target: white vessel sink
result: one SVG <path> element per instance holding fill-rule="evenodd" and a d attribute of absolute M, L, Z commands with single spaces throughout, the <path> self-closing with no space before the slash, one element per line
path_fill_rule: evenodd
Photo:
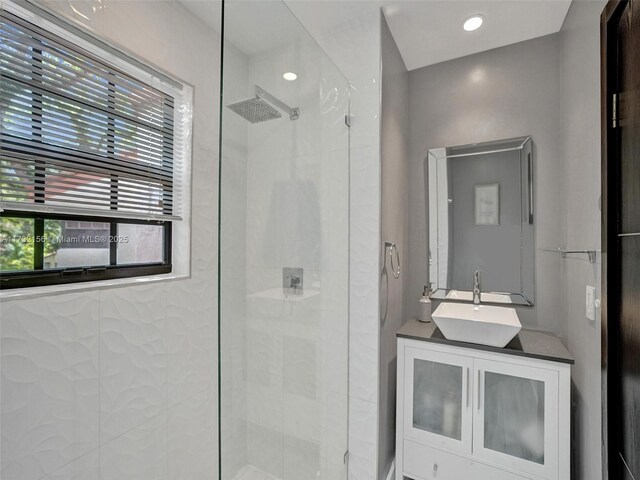
<path fill-rule="evenodd" d="M 483 305 L 477 306 L 472 304 L 456 303 L 441 303 L 432 315 L 433 320 L 445 337 L 450 340 L 479 344 L 501 348 L 505 346 L 518 334 L 522 327 L 514 308 Z"/>
<path fill-rule="evenodd" d="M 504 303 L 513 303 L 511 299 L 509 294 L 505 294 L 488 292 L 481 292 L 481 299 L 483 302 Z M 447 293 L 446 298 L 461 300 L 472 301 L 473 299 L 473 292 L 469 291 L 451 290 Z"/>

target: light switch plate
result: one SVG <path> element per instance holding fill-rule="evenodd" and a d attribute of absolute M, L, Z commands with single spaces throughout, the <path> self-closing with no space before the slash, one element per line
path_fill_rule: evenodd
<path fill-rule="evenodd" d="M 596 288 L 592 286 L 586 285 L 586 315 L 589 320 L 594 321 L 596 320 Z"/>

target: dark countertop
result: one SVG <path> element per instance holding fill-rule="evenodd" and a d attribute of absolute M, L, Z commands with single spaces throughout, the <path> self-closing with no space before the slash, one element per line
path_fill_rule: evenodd
<path fill-rule="evenodd" d="M 423 323 L 414 319 L 408 321 L 397 333 L 397 337 L 444 344 L 460 347 L 532 358 L 537 358 L 561 363 L 574 364 L 574 359 L 560 339 L 551 333 L 547 332 L 523 329 L 519 333 L 506 347 L 500 348 L 470 343 L 447 340 L 433 321 L 429 323 Z"/>

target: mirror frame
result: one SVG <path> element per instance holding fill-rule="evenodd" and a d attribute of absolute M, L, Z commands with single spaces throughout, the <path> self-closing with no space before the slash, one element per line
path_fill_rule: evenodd
<path fill-rule="evenodd" d="M 534 191 L 534 156 L 533 141 L 531 135 L 507 139 L 449 147 L 430 149 L 424 160 L 424 165 L 427 232 L 427 281 L 433 290 L 432 299 L 456 302 L 471 302 L 473 296 L 471 290 L 442 288 L 439 284 L 439 265 L 443 257 L 438 250 L 437 234 L 439 221 L 438 214 L 444 208 L 438 204 L 437 185 L 444 180 L 438 177 L 438 163 L 448 159 L 514 151 L 519 152 L 521 185 L 521 227 L 520 286 L 519 291 L 509 292 L 484 292 L 485 299 L 481 297 L 481 303 L 504 305 L 508 304 L 516 306 L 533 306 L 535 298 L 534 219 L 535 198 Z M 499 297 L 486 295 L 488 294 L 509 296 L 502 301 Z M 433 231 L 437 235 L 434 241 Z"/>

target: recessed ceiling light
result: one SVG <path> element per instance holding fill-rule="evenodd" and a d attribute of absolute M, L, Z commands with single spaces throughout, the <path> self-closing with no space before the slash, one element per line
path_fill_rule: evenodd
<path fill-rule="evenodd" d="M 287 72 L 283 74 L 283 78 L 288 81 L 295 81 L 297 78 L 297 74 L 293 72 Z"/>
<path fill-rule="evenodd" d="M 470 32 L 476 30 L 481 27 L 484 21 L 484 17 L 481 15 L 474 15 L 465 20 L 463 27 L 465 31 Z"/>

